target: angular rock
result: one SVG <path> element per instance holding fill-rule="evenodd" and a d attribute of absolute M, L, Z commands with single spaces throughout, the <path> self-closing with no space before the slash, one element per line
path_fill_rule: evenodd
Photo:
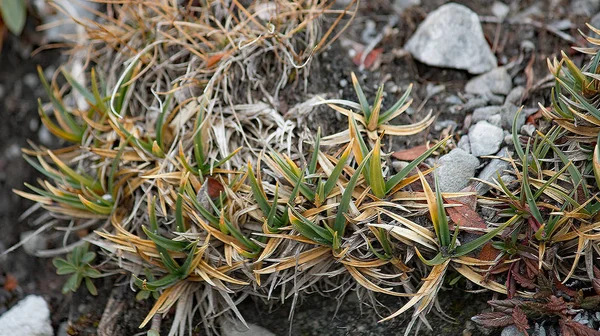
<path fill-rule="evenodd" d="M 495 115 L 499 115 L 500 114 L 502 110 L 502 106 L 484 106 L 486 107 L 481 107 L 474 110 L 472 116 L 472 122 L 476 123 L 483 120 L 487 121 L 489 118 Z"/>
<path fill-rule="evenodd" d="M 493 125 L 486 121 L 480 121 L 469 129 L 469 139 L 471 147 L 471 153 L 475 156 L 484 156 L 493 154 L 497 152 L 504 139 L 504 134 L 502 128 Z"/>
<path fill-rule="evenodd" d="M 268 330 L 262 327 L 249 323 L 247 324 L 248 328 L 241 323 L 235 323 L 227 322 L 222 324 L 221 329 L 221 335 L 226 336 L 274 336 L 274 334 Z"/>
<path fill-rule="evenodd" d="M 465 85 L 465 91 L 468 93 L 483 95 L 496 94 L 507 95 L 510 91 L 512 87 L 512 80 L 506 69 L 503 66 L 492 70 L 486 73 L 473 78 Z"/>
<path fill-rule="evenodd" d="M 520 331 L 515 325 L 511 325 L 504 328 L 501 333 L 501 336 L 524 336 L 525 334 Z"/>
<path fill-rule="evenodd" d="M 520 130 L 522 135 L 526 135 L 531 137 L 535 133 L 536 129 L 535 125 L 527 124 L 523 125 Z"/>
<path fill-rule="evenodd" d="M 502 106 L 500 113 L 502 117 L 502 127 L 507 130 L 511 130 L 514 122 L 515 122 L 515 117 L 519 109 L 520 108 L 512 104 L 506 104 Z M 527 115 L 526 113 L 522 112 L 519 116 L 516 121 L 516 129 L 519 130 L 525 123 Z"/>
<path fill-rule="evenodd" d="M 430 13 L 404 47 L 410 53 L 419 61 L 428 65 L 465 70 L 473 74 L 480 74 L 489 71 L 497 66 L 497 61 L 484 37 L 480 22 L 477 14 L 465 6 L 453 3 L 449 3 Z"/>
<path fill-rule="evenodd" d="M 521 99 L 526 89 L 522 86 L 516 86 L 518 87 L 514 87 L 506 97 L 504 104 L 520 105 L 521 103 Z"/>
<path fill-rule="evenodd" d="M 54 334 L 50 319 L 50 313 L 47 302 L 41 296 L 33 295 L 29 295 L 12 308 L 7 312 L 0 316 L 0 334 L 3 336 L 53 336 Z"/>
<path fill-rule="evenodd" d="M 503 171 L 509 169 L 510 163 L 501 159 L 500 158 L 509 158 L 510 154 L 507 147 L 504 147 L 496 154 L 499 158 L 491 160 L 489 164 L 479 173 L 478 178 L 479 179 L 484 181 L 491 182 L 496 178 L 497 180 L 499 173 L 501 177 L 503 175 Z M 489 191 L 491 187 L 483 183 L 479 183 L 476 187 L 477 192 L 479 195 L 483 195 Z"/>
<path fill-rule="evenodd" d="M 463 135 L 459 140 L 457 144 L 457 147 L 463 150 L 468 153 L 472 152 L 471 151 L 470 146 L 469 139 L 468 135 Z"/>
<path fill-rule="evenodd" d="M 510 7 L 507 5 L 499 1 L 495 1 L 492 6 L 491 10 L 493 15 L 501 19 L 504 19 L 508 15 L 510 11 Z"/>
<path fill-rule="evenodd" d="M 441 192 L 458 192 L 467 186 L 470 181 L 469 179 L 473 177 L 476 169 L 479 165 L 479 160 L 474 156 L 459 148 L 455 148 L 449 153 L 439 158 L 438 163 L 438 167 L 436 171 Z"/>

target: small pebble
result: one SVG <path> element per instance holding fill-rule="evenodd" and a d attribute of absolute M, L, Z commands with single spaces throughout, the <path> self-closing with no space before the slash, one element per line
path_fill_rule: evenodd
<path fill-rule="evenodd" d="M 535 125 L 530 124 L 526 124 L 521 127 L 521 134 L 531 137 L 535 134 L 536 129 Z"/>
<path fill-rule="evenodd" d="M 340 87 L 344 88 L 348 85 L 348 81 L 345 79 L 341 79 L 339 83 Z"/>
<path fill-rule="evenodd" d="M 506 17 L 510 11 L 510 7 L 507 5 L 499 1 L 495 1 L 492 6 L 492 14 L 497 17 L 501 19 L 507 18 Z"/>
<path fill-rule="evenodd" d="M 36 87 L 39 81 L 37 76 L 36 75 L 32 73 L 28 73 L 23 77 L 23 81 L 26 86 L 33 89 L 34 88 Z"/>

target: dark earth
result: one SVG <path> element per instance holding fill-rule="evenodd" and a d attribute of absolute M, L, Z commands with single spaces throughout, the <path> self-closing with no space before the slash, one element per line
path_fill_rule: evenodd
<path fill-rule="evenodd" d="M 411 81 L 415 85 L 412 95 L 416 112 L 401 119 L 402 123 L 417 121 L 431 109 L 442 120 L 453 120 L 459 125 L 454 131 L 457 140 L 466 129 L 464 114 L 451 114 L 444 99 L 451 95 L 460 95 L 466 82 L 473 76 L 464 71 L 431 67 L 418 62 L 402 51 L 402 47 L 428 13 L 448 1 L 440 0 L 423 0 L 422 5 L 407 9 L 401 14 L 392 34 L 381 41 L 381 64 L 377 69 L 360 71 L 353 61 L 343 40 L 361 43 L 361 33 L 369 19 L 376 23 L 376 32 L 380 32 L 394 14 L 393 1 L 362 1 L 359 14 L 340 40 L 313 60 L 308 94 L 327 93 L 346 99 L 355 99 L 351 85 L 341 86 L 342 79 L 350 83 L 349 72 L 356 72 L 368 96 L 374 94 L 379 84 L 391 82 L 401 88 L 395 95 L 399 96 Z M 12 193 L 13 188 L 23 188 L 23 182 L 34 183 L 39 174 L 21 158 L 19 147 L 27 147 L 28 140 L 53 148 L 61 145 L 42 129 L 38 119 L 37 98 L 45 96 L 36 74 L 36 65 L 54 70 L 67 58 L 58 50 L 45 50 L 30 56 L 32 51 L 41 45 L 42 39 L 35 29 L 37 19 L 30 17 L 26 31 L 21 37 L 7 36 L 0 54 L 0 252 L 18 243 L 22 232 L 34 230 L 33 219 L 18 219 L 33 204 Z M 42 295 L 50 304 L 52 320 L 55 331 L 64 321 L 71 321 L 69 333 L 75 335 L 94 335 L 109 299 L 122 305 L 123 313 L 118 315 L 114 335 L 131 335 L 141 332 L 137 327 L 151 306 L 136 301 L 125 278 L 116 276 L 97 280 L 100 296 L 92 297 L 84 291 L 64 296 L 60 293 L 65 278 L 56 275 L 50 259 L 33 258 L 21 248 L 0 258 L 0 315 L 25 295 L 33 293 Z M 573 56 L 575 62 L 580 64 L 582 57 L 569 49 L 572 44 L 544 27 L 561 20 L 568 20 L 572 25 L 562 32 L 574 37 L 577 44 L 585 45 L 576 29 L 586 32 L 585 24 L 591 18 L 586 14 L 575 14 L 572 10 L 574 1 L 519 0 L 505 1 L 511 8 L 511 14 L 524 12 L 538 4 L 540 10 L 529 16 L 542 25 L 515 22 L 507 23 L 482 23 L 485 35 L 501 65 L 514 61 L 518 63 L 512 71 L 515 84 L 523 85 L 527 82 L 526 65 L 530 64 L 530 76 L 535 84 L 547 77 L 546 58 L 558 55 L 561 49 Z M 404 303 L 396 298 L 378 297 L 390 309 L 377 315 L 371 308 L 360 305 L 356 296 L 351 295 L 338 304 L 335 299 L 313 295 L 298 301 L 292 324 L 288 319 L 291 303 L 270 308 L 259 302 L 247 300 L 240 305 L 240 309 L 249 322 L 263 326 L 278 335 L 364 335 L 403 334 L 408 317 L 400 317 L 390 322 L 376 323 L 380 318 L 400 307 Z M 457 320 L 451 324 L 433 313 L 428 315 L 434 331 L 421 330 L 420 334 L 451 335 L 477 335 L 483 333 L 470 322 L 470 317 L 484 310 L 491 293 L 472 294 L 456 288 L 440 292 L 440 301 L 447 314 Z M 344 121 L 330 109 L 321 108 L 317 119 L 325 134 L 332 134 Z M 430 131 L 394 142 L 389 152 L 412 147 L 438 136 L 432 126 Z M 466 5 L 483 17 L 491 17 L 491 0 L 464 0 L 455 2 Z M 523 104 L 528 107 L 547 103 L 548 90 L 534 87 Z M 281 94 L 287 107 L 304 98 L 306 93 L 291 88 Z M 428 84 L 445 85 L 445 91 L 425 101 Z M 60 233 L 48 232 L 49 249 L 58 247 Z M 533 51 L 524 51 L 522 45 L 526 40 L 533 44 Z M 168 317 L 162 325 L 168 325 Z"/>

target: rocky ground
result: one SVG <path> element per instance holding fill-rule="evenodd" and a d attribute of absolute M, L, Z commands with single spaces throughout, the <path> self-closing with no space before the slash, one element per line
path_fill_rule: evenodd
<path fill-rule="evenodd" d="M 490 180 L 506 169 L 506 162 L 489 156 L 505 157 L 511 149 L 511 125 L 518 108 L 524 105 L 524 112 L 517 121 L 517 131 L 523 134 L 532 134 L 544 121 L 539 118 L 537 103 L 548 104 L 548 88 L 552 83 L 546 67 L 546 59 L 564 50 L 579 64 L 583 57 L 571 51 L 570 46 L 586 44 L 576 29 L 586 32 L 585 23 L 591 21 L 600 27 L 600 0 L 524 0 L 465 0 L 446 5 L 444 0 L 397 0 L 393 1 L 363 1 L 360 13 L 350 28 L 331 48 L 316 58 L 308 94 L 319 94 L 354 99 L 354 93 L 349 82 L 349 72 L 356 72 L 368 95 L 374 93 L 380 84 L 384 84 L 387 96 L 398 97 L 412 82 L 414 103 L 402 122 L 417 121 L 431 111 L 438 117 L 428 133 L 396 140 L 385 150 L 396 152 L 394 166 L 400 167 L 415 154 L 410 150 L 430 139 L 446 134 L 455 134 L 456 149 L 430 163 L 437 164 L 442 191 L 450 192 L 474 187 L 480 195 L 487 191 L 486 185 L 470 179 Z M 133 300 L 126 285 L 111 289 L 123 279 L 115 277 L 99 280 L 100 299 L 92 299 L 84 292 L 69 296 L 59 294 L 64 278 L 56 276 L 49 259 L 32 257 L 39 249 L 54 248 L 55 233 L 43 233 L 26 246 L 0 258 L 0 335 L 38 335 L 95 334 L 107 304 L 127 303 L 118 319 L 116 335 L 129 335 L 138 332 L 137 326 L 149 308 Z M 21 187 L 23 182 L 33 182 L 37 175 L 20 157 L 19 148 L 25 146 L 28 139 L 52 147 L 58 145 L 37 119 L 37 97 L 44 95 L 35 73 L 35 65 L 42 64 L 48 77 L 62 60 L 57 51 L 44 51 L 30 58 L 30 52 L 45 41 L 33 28 L 36 21 L 31 17 L 29 28 L 21 39 L 10 35 L 0 54 L 0 230 L 0 251 L 6 250 L 41 224 L 28 219 L 20 221 L 19 217 L 31 204 L 13 194 L 10 189 Z M 382 301 L 389 311 L 379 308 L 379 315 L 368 307 L 361 307 L 359 298 L 351 295 L 341 302 L 312 295 L 301 300 L 295 310 L 293 322 L 288 321 L 291 304 L 269 308 L 259 302 L 245 301 L 239 306 L 248 321 L 278 335 L 354 335 L 401 334 L 406 321 L 401 318 L 379 325 L 376 320 L 401 306 L 402 302 L 382 297 Z M 433 332 L 423 330 L 421 334 L 456 335 L 499 334 L 500 331 L 477 330 L 469 318 L 485 309 L 491 294 L 472 294 L 458 288 L 449 288 L 441 293 L 441 305 L 456 322 L 451 324 L 431 313 Z M 323 108 L 314 113 L 313 119 L 328 133 L 335 131 L 336 125 L 345 122 L 333 111 Z M 290 106 L 307 95 L 289 92 L 285 98 Z M 233 328 L 225 328 L 227 335 L 242 335 Z M 505 329 L 501 335 L 519 335 L 515 330 Z M 267 330 L 256 329 L 254 335 L 267 335 Z M 600 316 L 589 316 L 586 321 L 593 324 Z"/>

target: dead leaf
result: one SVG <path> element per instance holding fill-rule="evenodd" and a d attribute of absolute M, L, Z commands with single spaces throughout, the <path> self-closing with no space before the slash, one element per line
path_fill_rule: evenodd
<path fill-rule="evenodd" d="M 468 228 L 486 229 L 487 226 L 481 217 L 477 212 L 473 210 L 463 203 L 453 200 L 446 200 L 446 203 L 451 204 L 458 204 L 462 206 L 458 207 L 450 207 L 446 209 L 448 214 L 454 223 L 458 225 L 461 229 Z"/>
<path fill-rule="evenodd" d="M 517 306 L 513 309 L 512 313 L 512 317 L 514 321 L 514 323 L 518 330 L 522 333 L 527 336 L 529 335 L 527 331 L 529 328 L 528 319 L 526 315 L 523 311 L 519 306 Z"/>
<path fill-rule="evenodd" d="M 561 331 L 561 335 L 566 336 L 599 336 L 600 332 L 590 328 L 585 325 L 579 323 L 567 318 L 564 318 L 560 320 Z"/>
<path fill-rule="evenodd" d="M 376 48 L 369 53 L 364 60 L 363 66 L 370 70 L 374 70 L 380 65 L 381 61 L 381 56 L 383 52 L 383 48 Z M 363 54 L 363 52 L 358 52 L 353 59 L 354 64 L 360 67 Z"/>
<path fill-rule="evenodd" d="M 207 194 L 208 194 L 210 198 L 214 199 L 220 196 L 220 194 L 224 191 L 224 187 L 222 185 L 217 179 L 210 177 L 209 176 L 206 180 L 207 188 Z"/>
<path fill-rule="evenodd" d="M 493 247 L 492 243 L 488 242 L 483 246 L 478 258 L 479 259 L 485 261 L 491 261 L 495 260 L 500 253 L 500 251 Z"/>
<path fill-rule="evenodd" d="M 416 159 L 421 155 L 426 152 L 429 148 L 427 145 L 421 145 L 412 148 L 399 151 L 392 153 L 392 157 L 402 161 L 412 161 Z"/>
<path fill-rule="evenodd" d="M 6 274 L 6 275 L 3 287 L 4 289 L 5 290 L 10 292 L 16 290 L 18 286 L 18 281 L 15 276 L 14 276 L 10 274 Z"/>
<path fill-rule="evenodd" d="M 513 317 L 502 312 L 489 312 L 487 313 L 483 313 L 475 316 L 471 318 L 472 321 L 478 324 L 488 328 L 496 328 L 505 327 L 510 325 L 514 323 Z"/>
<path fill-rule="evenodd" d="M 541 118 L 543 115 L 542 116 L 542 111 L 540 108 L 537 112 L 527 117 L 526 122 L 526 124 L 530 124 L 535 125 L 537 124 L 537 120 Z"/>

